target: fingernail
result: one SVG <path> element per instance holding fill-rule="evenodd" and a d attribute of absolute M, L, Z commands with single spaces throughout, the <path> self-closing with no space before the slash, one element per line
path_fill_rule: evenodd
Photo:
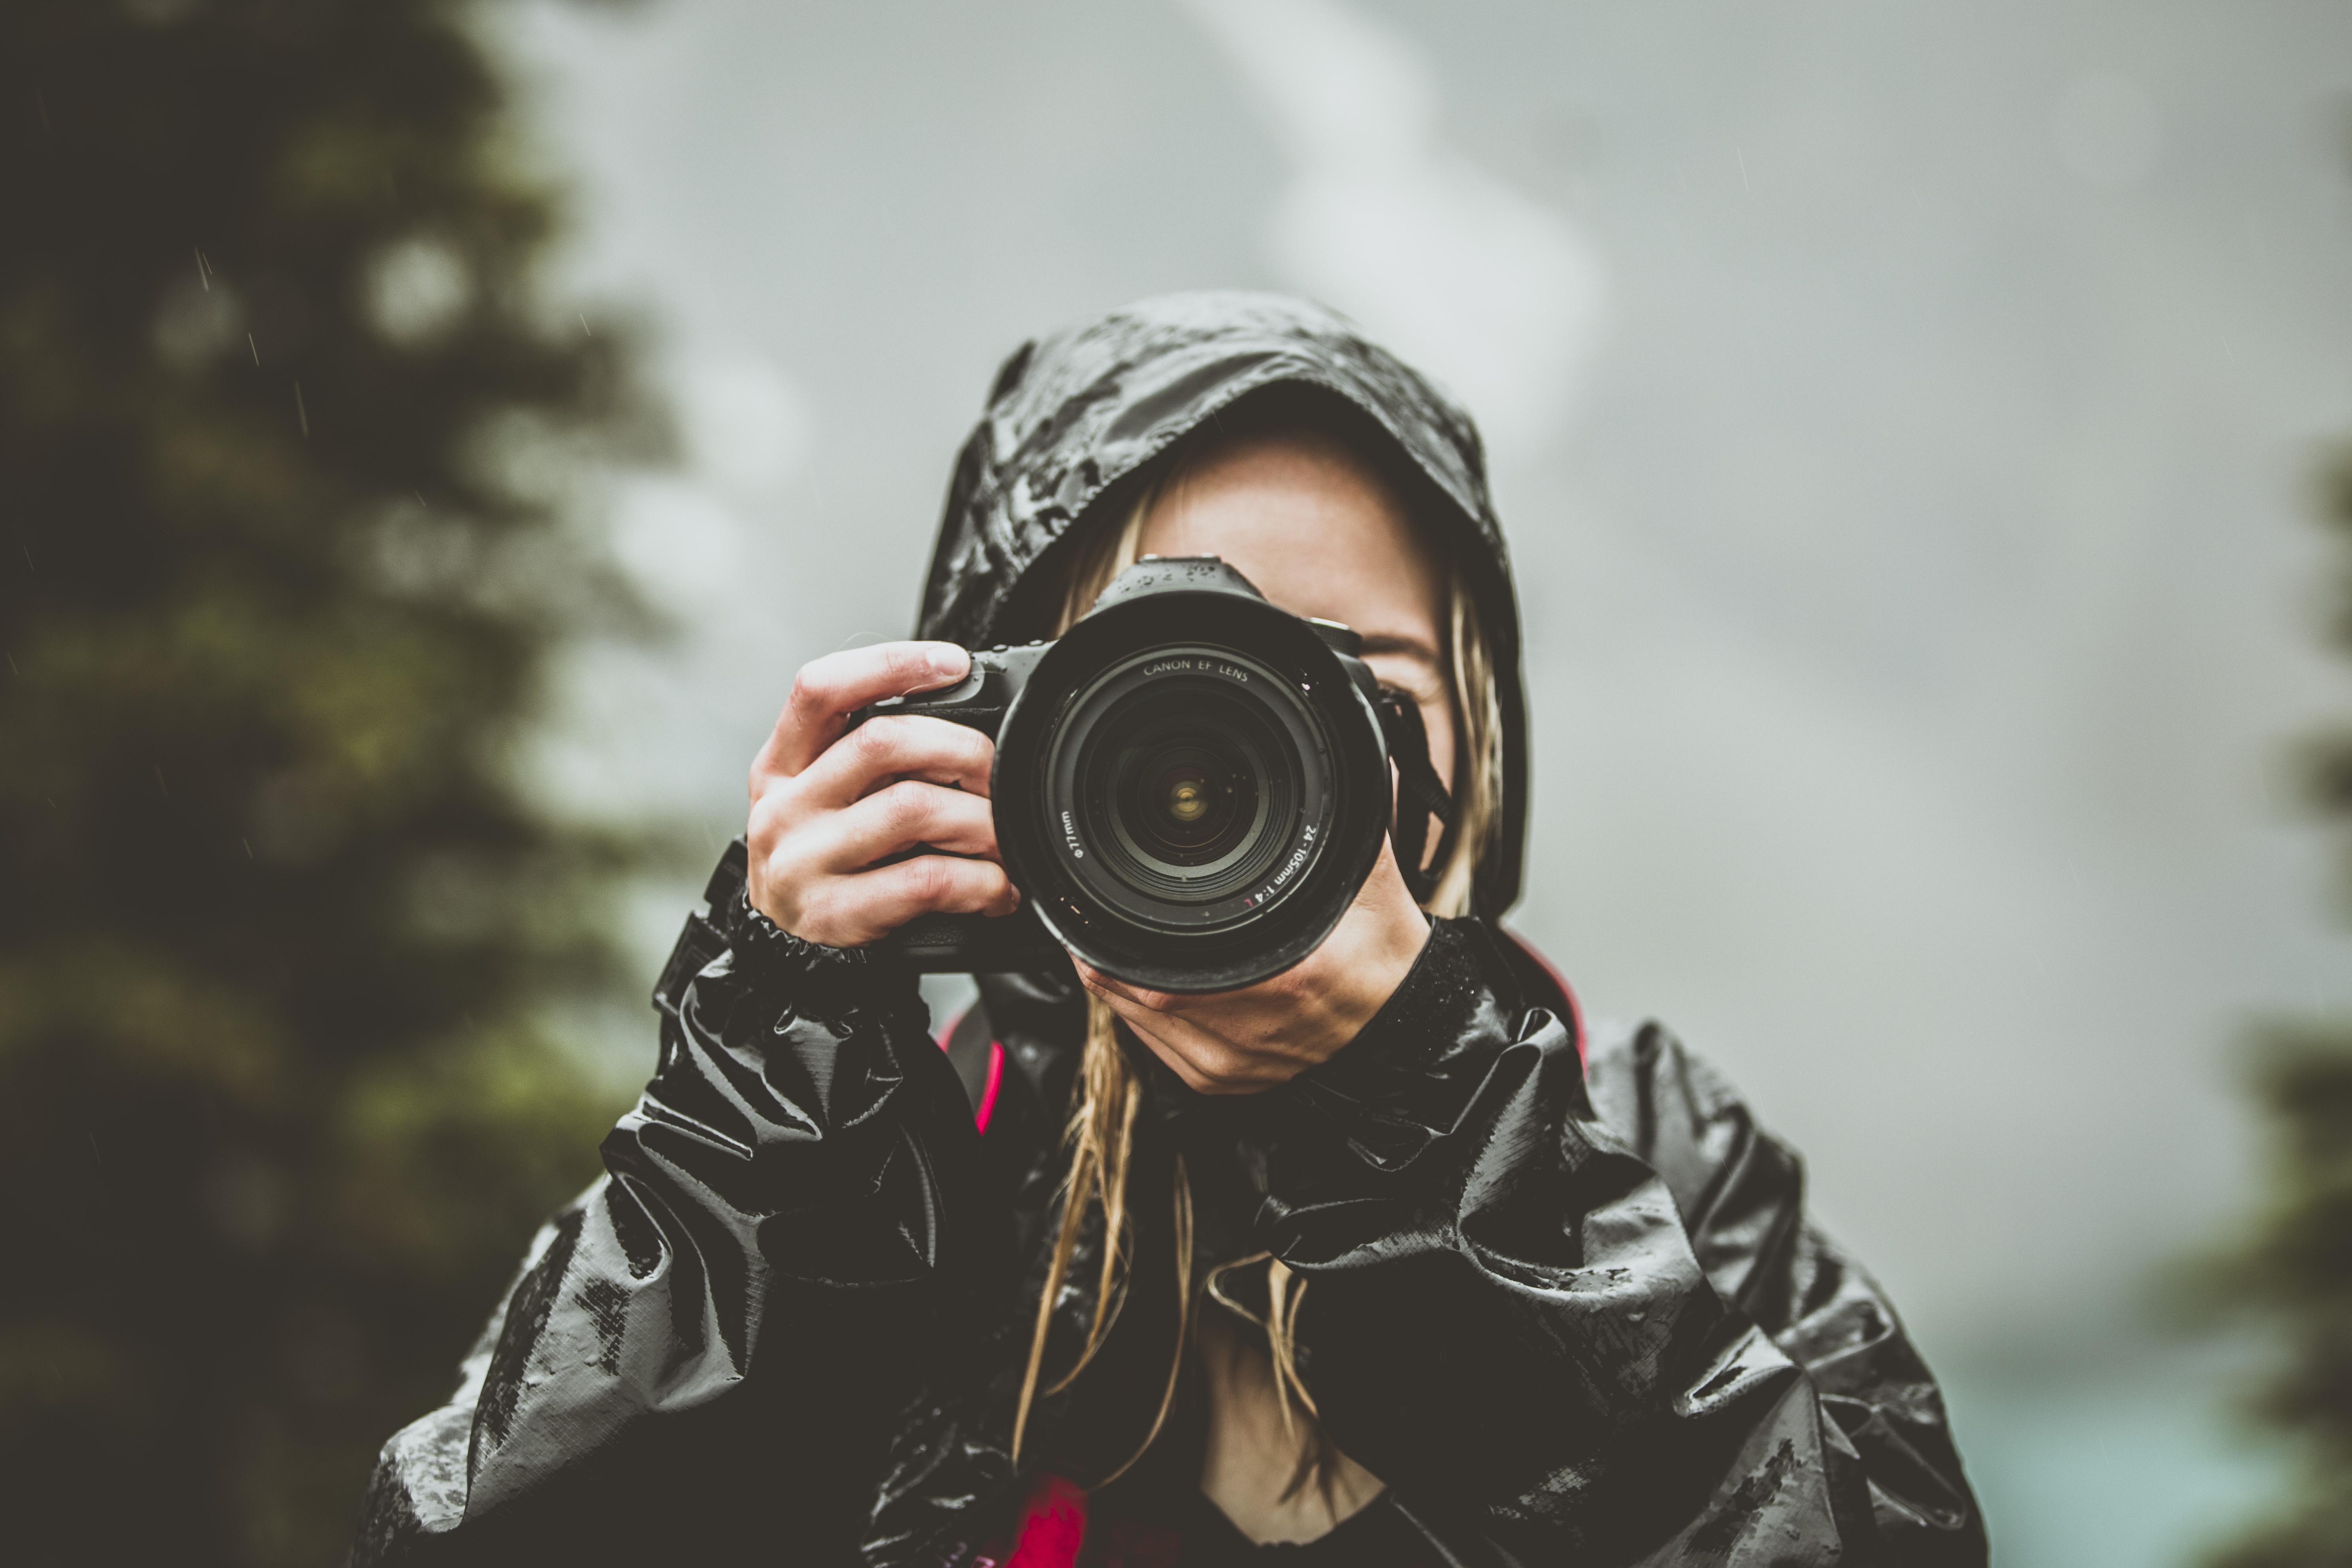
<path fill-rule="evenodd" d="M 935 672 L 943 677 L 960 677 L 969 670 L 970 656 L 966 650 L 953 645 L 943 644 L 935 647 L 929 661 Z"/>

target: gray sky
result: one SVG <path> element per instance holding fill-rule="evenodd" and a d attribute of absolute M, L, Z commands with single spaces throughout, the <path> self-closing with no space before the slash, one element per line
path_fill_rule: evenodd
<path fill-rule="evenodd" d="M 2250 1133 L 2227 1060 L 2248 1019 L 2344 999 L 2321 838 L 2295 817 L 2284 747 L 2343 708 L 2344 679 L 2317 649 L 2326 552 L 2308 517 L 2312 468 L 2352 410 L 2352 182 L 2339 155 L 2352 78 L 2352 11 L 2332 4 L 1538 4 L 1505 0 L 1045 0 L 1016 5 L 672 1 L 622 16 L 539 4 L 507 25 L 533 89 L 539 152 L 582 195 L 571 282 L 651 318 L 691 437 L 683 471 L 631 484 L 614 510 L 620 556 L 693 626 L 670 650 L 583 653 L 547 762 L 583 811 L 670 811 L 739 831 L 743 769 L 803 659 L 906 629 L 952 457 L 998 360 L 1025 336 L 1132 298 L 1179 287 L 1265 286 L 1318 294 L 1455 386 L 1487 426 L 1528 625 L 1537 784 L 1529 897 L 1517 918 L 1602 1015 L 1666 1018 L 1809 1154 L 1818 1212 L 1884 1276 L 1934 1361 L 1961 1380 L 2029 1372 L 2129 1380 L 2157 1353 L 2132 1329 L 2152 1269 L 2219 1228 L 2248 1193 Z M 658 944 L 679 912 L 667 889 L 641 921 Z"/>

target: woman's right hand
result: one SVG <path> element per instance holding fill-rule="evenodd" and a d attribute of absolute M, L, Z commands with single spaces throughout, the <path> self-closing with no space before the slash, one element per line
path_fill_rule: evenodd
<path fill-rule="evenodd" d="M 968 651 L 950 642 L 897 642 L 833 654 L 802 667 L 773 731 L 750 770 L 749 882 L 750 902 L 779 927 L 808 942 L 836 947 L 865 946 L 925 912 L 1010 914 L 1020 900 L 1001 864 L 989 797 L 992 742 L 969 727 L 919 715 L 884 715 L 849 731 L 848 716 L 877 700 L 951 685 L 969 672 Z M 875 860 L 919 846 L 944 851 L 876 867 Z"/>

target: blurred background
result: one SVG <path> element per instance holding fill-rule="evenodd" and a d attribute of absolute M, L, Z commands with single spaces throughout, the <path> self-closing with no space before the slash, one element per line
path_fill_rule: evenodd
<path fill-rule="evenodd" d="M 653 1063 L 646 989 L 711 853 L 741 826 L 743 771 L 802 661 L 907 631 L 951 460 L 997 363 L 1025 337 L 1150 292 L 1245 286 L 1318 296 L 1453 386 L 1485 425 L 1529 632 L 1536 792 L 1526 931 L 1602 1016 L 1665 1018 L 1808 1154 L 1816 1213 L 1884 1278 L 1944 1383 L 2003 1565 L 2352 1563 L 2352 1067 L 2332 1023 L 2351 1005 L 2330 814 L 2352 797 L 2342 750 L 2341 445 L 2352 426 L 2352 16 L 2330 3 L 1555 4 L 1520 0 L 508 4 L 5 0 L 0 399 L 0 1117 L 9 1263 L 0 1276 L 0 1479 L 37 1563 L 335 1561 L 381 1437 L 435 1402 L 541 1215 L 594 1173 L 594 1142 Z"/>

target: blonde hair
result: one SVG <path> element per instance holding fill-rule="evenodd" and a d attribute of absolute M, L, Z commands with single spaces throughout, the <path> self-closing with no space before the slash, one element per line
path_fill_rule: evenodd
<path fill-rule="evenodd" d="M 1036 1318 L 1014 1421 L 1011 1458 L 1018 1464 L 1042 1373 L 1053 1310 L 1089 1213 L 1103 1216 L 1103 1253 L 1095 1307 L 1085 1343 L 1072 1366 L 1044 1390 L 1048 1396 L 1068 1387 L 1094 1359 L 1116 1321 L 1126 1293 L 1131 1225 L 1126 1192 L 1143 1087 L 1117 1038 L 1117 1017 L 1106 1003 L 1090 995 L 1081 1065 L 1064 1139 L 1071 1162 L 1061 1190 L 1063 1210 Z M 1471 912 L 1475 878 L 1500 817 L 1503 732 L 1493 664 L 1458 548 L 1445 550 L 1448 678 L 1458 739 L 1453 796 L 1459 824 L 1452 851 L 1423 909 L 1441 919 Z M 1286 1436 L 1304 1438 L 1286 1498 L 1313 1480 L 1329 1489 L 1331 1449 L 1321 1430 L 1318 1411 L 1297 1370 L 1296 1324 L 1307 1283 L 1266 1252 L 1217 1265 L 1205 1273 L 1205 1294 L 1267 1332 L 1281 1420 Z M 1116 526 L 1100 526 L 1075 542 L 1056 628 L 1057 635 L 1086 614 L 1114 577 L 1138 561 L 1146 523 L 1155 504 L 1220 442 L 1212 427 L 1196 433 L 1169 456 Z M 1097 1485 L 1107 1485 L 1131 1468 L 1157 1439 L 1172 1407 L 1193 1325 L 1192 1194 L 1180 1154 L 1173 1175 L 1179 1326 L 1163 1397 L 1142 1447 Z M 1269 1314 L 1262 1320 L 1225 1294 L 1222 1282 L 1233 1270 L 1259 1262 L 1266 1266 Z M 1279 423 L 1251 435 L 1282 434 Z"/>

